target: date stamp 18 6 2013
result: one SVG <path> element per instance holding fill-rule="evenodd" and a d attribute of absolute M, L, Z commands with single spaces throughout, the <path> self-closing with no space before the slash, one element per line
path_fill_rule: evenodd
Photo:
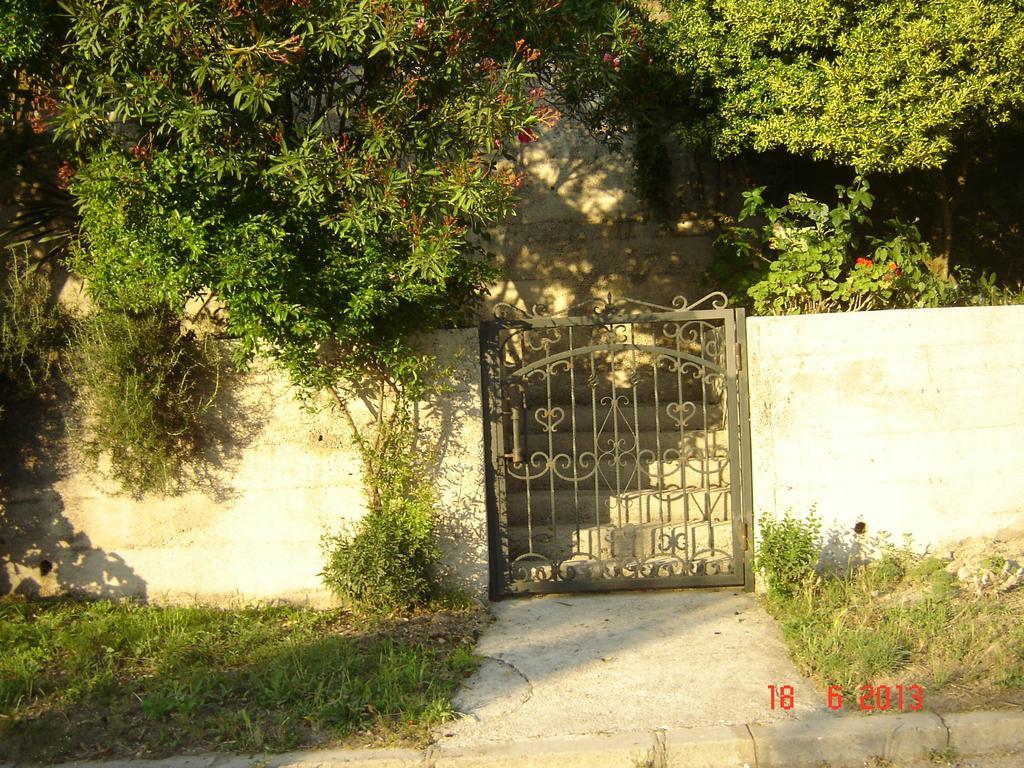
<path fill-rule="evenodd" d="M 876 685 L 861 685 L 856 690 L 856 704 L 859 709 L 865 711 L 920 711 L 924 706 L 925 689 L 919 685 Z M 771 709 L 792 710 L 795 704 L 795 693 L 792 685 L 769 685 L 770 703 Z M 829 686 L 827 697 L 828 708 L 835 710 L 843 709 L 844 704 L 844 689 L 840 686 Z"/>

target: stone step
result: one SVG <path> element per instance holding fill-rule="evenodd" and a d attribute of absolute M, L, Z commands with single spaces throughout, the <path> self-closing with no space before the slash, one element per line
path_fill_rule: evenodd
<path fill-rule="evenodd" d="M 531 493 L 528 507 L 526 494 L 522 492 L 506 495 L 506 517 L 509 525 L 525 525 L 530 519 L 535 525 L 568 524 L 591 525 L 612 523 L 618 525 L 669 522 L 689 522 L 710 518 L 731 518 L 731 486 L 724 485 L 716 488 L 694 488 L 614 495 L 582 489 L 577 493 L 570 490 L 557 490 L 552 494 L 548 489 Z"/>
<path fill-rule="evenodd" d="M 637 452 L 650 452 L 656 457 L 675 458 L 674 454 L 681 448 L 686 456 L 700 457 L 708 454 L 715 455 L 721 450 L 728 450 L 729 433 L 726 429 L 699 430 L 665 428 L 660 431 L 642 430 L 634 435 L 631 426 L 619 421 L 620 451 Z M 576 456 L 595 453 L 595 435 L 592 426 L 582 427 L 577 420 L 574 433 L 571 416 L 567 416 L 554 424 L 554 431 L 544 432 L 546 424 L 528 420 L 520 434 L 525 456 L 539 451 L 547 455 L 566 454 L 571 457 L 575 449 Z M 614 450 L 616 439 L 614 425 L 610 422 L 600 426 L 596 439 L 596 452 L 602 453 Z M 510 448 L 511 435 L 506 435 L 509 444 L 505 447 Z"/>
<path fill-rule="evenodd" d="M 681 558 L 685 560 L 715 559 L 732 554 L 733 543 L 732 520 L 722 520 L 696 524 L 668 523 L 654 523 L 642 525 L 577 527 L 569 525 L 534 527 L 531 532 L 525 525 L 508 528 L 509 561 L 533 553 L 555 562 L 582 556 L 604 559 L 644 559 L 666 556 Z"/>
<path fill-rule="evenodd" d="M 722 429 L 726 426 L 723 410 L 720 404 L 711 404 L 705 409 L 702 403 L 689 401 L 680 403 L 672 402 L 661 403 L 657 409 L 653 404 L 641 403 L 634 409 L 632 405 L 619 410 L 617 416 L 620 425 L 626 424 L 646 432 L 652 432 L 656 429 L 678 432 L 680 421 L 685 432 L 706 429 Z M 577 403 L 575 410 L 568 404 L 552 403 L 550 420 L 558 431 L 571 431 L 573 415 L 575 415 L 576 431 L 592 432 L 595 422 L 599 428 L 604 424 L 609 431 L 612 426 L 608 407 L 599 405 L 594 409 L 588 399 L 587 403 Z M 523 418 L 528 435 L 533 435 L 542 431 L 549 421 L 546 402 L 542 403 L 529 402 Z M 505 429 L 511 434 L 511 416 L 505 415 Z"/>
<path fill-rule="evenodd" d="M 677 487 L 719 487 L 730 483 L 730 460 L 725 446 L 711 447 L 710 453 L 691 447 L 691 453 L 684 453 L 683 461 L 663 451 L 659 461 L 653 449 L 638 461 L 635 456 L 620 454 L 617 460 L 613 453 L 602 452 L 595 463 L 591 454 L 578 456 L 574 463 L 571 455 L 559 454 L 551 461 L 545 451 L 530 450 L 527 442 L 528 450 L 523 453 L 524 462 L 518 463 L 508 460 L 505 466 L 506 493 L 532 492 L 579 489 L 618 495 L 634 492 L 641 493 L 659 489 L 671 484 Z"/>
<path fill-rule="evenodd" d="M 596 407 L 599 412 L 609 407 L 613 397 L 617 399 L 620 408 L 632 410 L 632 403 L 654 406 L 655 394 L 662 407 L 674 402 L 690 402 L 699 407 L 706 401 L 710 404 L 719 404 L 723 398 L 724 383 L 720 377 L 710 377 L 702 381 L 694 378 L 694 371 L 688 370 L 678 377 L 674 374 L 660 374 L 656 386 L 649 369 L 641 369 L 635 387 L 625 372 L 618 372 L 613 378 L 607 372 L 591 382 L 582 371 L 578 371 L 574 380 L 564 371 L 560 369 L 554 372 L 550 382 L 538 373 L 524 379 L 510 378 L 505 381 L 506 389 L 510 396 L 521 390 L 522 394 L 515 395 L 521 404 L 524 397 L 528 408 L 543 407 L 550 404 L 568 407 L 574 403 L 578 407 Z M 703 370 L 702 375 L 711 373 Z"/>

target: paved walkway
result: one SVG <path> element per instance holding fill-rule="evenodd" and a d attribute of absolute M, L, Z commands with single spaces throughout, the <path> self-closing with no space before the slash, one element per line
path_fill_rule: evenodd
<path fill-rule="evenodd" d="M 476 652 L 486 660 L 455 698 L 456 709 L 465 715 L 439 732 L 439 741 L 448 746 L 591 734 L 647 731 L 651 729 L 756 723 L 810 716 L 834 717 L 810 681 L 799 674 L 788 657 L 778 627 L 750 594 L 732 590 L 677 590 L 601 594 L 559 595 L 505 600 L 492 606 L 494 620 L 481 635 Z M 796 704 L 791 712 L 771 708 L 769 686 L 793 685 Z"/>

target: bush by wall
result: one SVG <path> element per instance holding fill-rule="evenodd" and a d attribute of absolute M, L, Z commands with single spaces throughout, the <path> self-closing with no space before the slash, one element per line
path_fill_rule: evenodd
<path fill-rule="evenodd" d="M 792 596 L 813 573 L 819 559 L 819 541 L 821 530 L 821 521 L 813 514 L 804 519 L 796 519 L 788 511 L 780 520 L 768 514 L 762 515 L 760 540 L 755 555 L 755 567 L 766 578 L 769 594 L 786 597 Z"/>
<path fill-rule="evenodd" d="M 983 273 L 977 279 L 968 268 L 955 269 L 955 280 L 941 275 L 931 249 L 914 225 L 891 218 L 878 227 L 870 215 L 874 200 L 866 180 L 858 176 L 851 187 L 837 187 L 838 201 L 832 206 L 801 193 L 790 194 L 785 205 L 773 206 L 764 198 L 765 186 L 746 192 L 738 223 L 727 228 L 716 242 L 716 259 L 713 270 L 717 279 L 731 287 L 733 295 L 745 296 L 755 314 L 772 315 L 901 308 L 1024 303 L 1024 289 L 999 287 L 992 276 Z"/>
<path fill-rule="evenodd" d="M 399 399 L 392 415 L 377 424 L 373 442 L 360 441 L 369 509 L 354 530 L 324 537 L 327 563 L 322 573 L 323 581 L 336 595 L 356 609 L 377 613 L 408 609 L 427 600 L 434 590 L 433 568 L 441 556 L 434 542 L 434 494 L 423 473 L 421 462 L 412 445 L 413 428 L 408 403 Z"/>
<path fill-rule="evenodd" d="M 67 316 L 50 296 L 50 285 L 46 277 L 33 269 L 27 255 L 12 253 L 5 268 L 0 267 L 0 274 L 5 278 L 0 286 L 0 412 L 13 401 L 37 394 L 51 382 L 61 351 L 66 346 Z"/>
<path fill-rule="evenodd" d="M 97 462 L 103 456 L 109 457 L 109 474 L 127 491 L 136 495 L 152 491 L 171 491 L 177 486 L 187 465 L 199 456 L 206 441 L 204 417 L 216 398 L 221 372 L 221 355 L 213 341 L 182 333 L 178 315 L 163 307 L 139 312 L 105 308 L 77 322 L 74 332 L 69 378 L 79 391 L 74 428 L 86 456 Z"/>

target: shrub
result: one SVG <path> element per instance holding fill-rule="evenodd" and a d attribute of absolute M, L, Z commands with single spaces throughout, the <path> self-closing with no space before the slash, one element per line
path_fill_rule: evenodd
<path fill-rule="evenodd" d="M 410 608 L 427 600 L 434 590 L 433 568 L 440 556 L 434 541 L 434 498 L 412 446 L 410 417 L 400 402 L 396 407 L 397 417 L 378 426 L 384 433 L 371 445 L 362 442 L 365 487 L 369 501 L 369 509 L 353 531 L 324 537 L 327 563 L 321 575 L 326 585 L 337 595 L 356 609 L 374 613 L 386 613 Z"/>
<path fill-rule="evenodd" d="M 755 556 L 755 568 L 765 576 L 770 594 L 790 598 L 814 571 L 819 559 L 819 541 L 821 530 L 821 521 L 814 513 L 803 519 L 796 519 L 788 512 L 779 520 L 769 514 L 762 517 L 760 541 Z"/>
<path fill-rule="evenodd" d="M 969 267 L 954 268 L 956 279 L 947 279 L 932 272 L 933 253 L 914 226 L 892 218 L 878 229 L 868 213 L 875 203 L 867 181 L 858 176 L 851 187 L 837 187 L 839 200 L 831 207 L 802 193 L 790 194 L 785 205 L 775 208 L 764 198 L 765 186 L 746 191 L 739 222 L 755 220 L 755 226 L 730 225 L 716 241 L 716 259 L 712 269 L 717 280 L 730 284 L 734 293 L 748 296 L 754 313 L 771 315 L 916 307 L 1009 305 L 1024 303 L 1024 286 L 1010 288 L 998 285 L 994 276 L 983 272 L 977 278 Z"/>
<path fill-rule="evenodd" d="M 79 433 L 85 454 L 95 461 L 102 456 L 109 456 L 111 477 L 125 490 L 135 495 L 151 491 L 169 491 L 182 479 L 184 469 L 200 452 L 205 442 L 204 416 L 215 400 L 221 373 L 220 355 L 212 340 L 198 340 L 193 333 L 181 334 L 178 315 L 165 308 L 153 308 L 140 312 L 105 308 L 78 322 L 74 334 L 74 347 L 69 374 L 79 391 L 75 431 Z"/>
<path fill-rule="evenodd" d="M 67 316 L 51 298 L 49 282 L 43 275 L 32 269 L 27 255 L 13 254 L 7 266 L 6 280 L 0 291 L 0 404 L 35 394 L 49 384 L 60 353 L 66 344 Z"/>
<path fill-rule="evenodd" d="M 745 193 L 740 221 L 761 220 L 763 225 L 729 227 L 716 242 L 717 270 L 749 296 L 756 314 L 781 314 L 936 306 L 956 303 L 957 285 L 933 274 L 927 265 L 933 260 L 930 248 L 913 225 L 890 219 L 881 229 L 875 227 L 868 213 L 875 202 L 866 180 L 858 177 L 850 188 L 836 187 L 839 198 L 834 207 L 800 193 L 790 194 L 785 205 L 775 208 L 764 199 L 764 186 Z"/>

